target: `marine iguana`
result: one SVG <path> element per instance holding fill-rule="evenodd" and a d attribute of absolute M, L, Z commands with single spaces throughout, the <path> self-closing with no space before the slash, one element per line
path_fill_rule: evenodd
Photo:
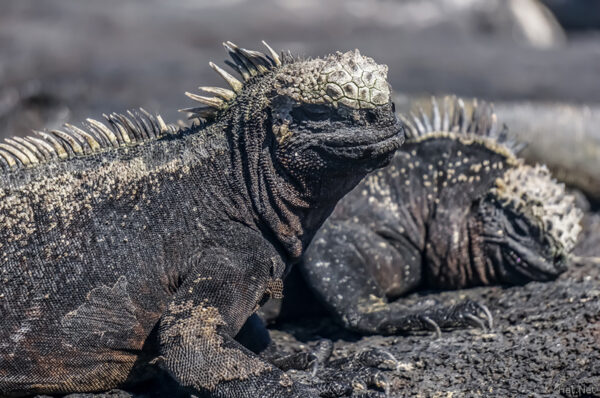
<path fill-rule="evenodd" d="M 553 279 L 565 270 L 567 255 L 576 243 L 582 214 L 575 206 L 573 197 L 565 193 L 564 186 L 554 181 L 545 166 L 527 166 L 517 156 L 523 146 L 511 138 L 505 129 L 500 129 L 491 105 L 474 102 L 470 118 L 460 98 L 452 102 L 447 97 L 441 111 L 434 97 L 430 112 L 404 119 L 408 139 L 387 167 L 372 173 L 340 201 L 307 250 L 300 268 L 308 284 L 345 327 L 363 333 L 391 334 L 417 330 L 434 330 L 439 334 L 442 329 L 484 325 L 482 321 L 487 317 L 491 328 L 491 316 L 485 307 L 471 301 L 465 301 L 452 306 L 427 305 L 409 308 L 396 298 L 418 289 L 456 289 L 497 283 L 518 284 L 533 280 L 545 281 Z"/>
<path fill-rule="evenodd" d="M 200 121 L 188 129 L 175 129 L 147 112 L 106 115 L 106 124 L 89 119 L 84 129 L 67 124 L 64 131 L 39 132 L 37 137 L 15 138 L 0 145 L 0 319 L 0 396 L 102 391 L 139 380 L 157 365 L 193 393 L 221 397 L 317 397 L 316 389 L 295 383 L 280 370 L 251 353 L 232 338 L 266 297 L 279 293 L 285 268 L 298 259 L 338 200 L 371 171 L 386 164 L 403 140 L 402 123 L 395 117 L 386 67 L 354 51 L 313 59 L 280 56 L 267 45 L 269 55 L 241 48 L 228 41 L 224 44 L 232 60 L 225 62 L 242 76 L 242 82 L 213 63 L 209 64 L 232 88 L 200 87 L 215 97 L 186 94 L 203 105 L 184 110 Z"/>

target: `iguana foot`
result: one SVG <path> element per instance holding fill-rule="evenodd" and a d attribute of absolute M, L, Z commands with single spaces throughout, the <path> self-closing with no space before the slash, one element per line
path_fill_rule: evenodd
<path fill-rule="evenodd" d="M 389 396 L 390 381 L 382 370 L 396 370 L 399 362 L 387 351 L 379 349 L 369 349 L 361 352 L 350 358 L 343 358 L 329 361 L 333 346 L 330 340 L 322 340 L 316 348 L 313 355 L 318 358 L 311 370 L 307 369 L 305 371 L 291 370 L 286 373 L 294 380 L 309 386 L 317 391 L 320 397 L 329 398 L 347 396 L 369 398 L 382 398 Z"/>
<path fill-rule="evenodd" d="M 281 355 L 274 344 L 270 344 L 267 349 L 260 353 L 260 356 L 274 365 L 283 371 L 292 370 L 296 370 L 311 371 L 312 375 L 315 375 L 319 368 L 327 362 L 333 351 L 333 341 L 326 339 L 322 339 L 317 344 L 315 348 L 311 350 L 292 354 Z"/>
<path fill-rule="evenodd" d="M 340 374 L 352 376 L 352 381 L 354 396 L 363 397 L 388 397 L 390 388 L 390 381 L 387 375 L 383 371 L 388 370 L 396 371 L 399 367 L 399 362 L 392 353 L 386 350 L 378 348 L 369 348 L 357 353 L 351 358 L 338 359 L 329 363 L 330 367 L 340 369 Z"/>
<path fill-rule="evenodd" d="M 375 396 L 372 394 L 378 394 L 380 397 L 382 393 L 385 397 L 389 396 L 389 392 L 391 383 L 388 376 L 379 369 L 369 368 L 364 368 L 359 370 L 353 380 L 353 384 L 354 390 L 362 394 L 370 394 L 367 396 Z"/>
<path fill-rule="evenodd" d="M 371 348 L 362 351 L 356 354 L 353 361 L 359 364 L 363 367 L 375 368 L 382 370 L 395 370 L 398 368 L 399 362 L 389 351 L 377 348 Z"/>
<path fill-rule="evenodd" d="M 407 315 L 404 313 L 397 318 L 392 314 L 378 326 L 389 334 L 405 331 L 431 330 L 440 338 L 442 330 L 448 330 L 472 327 L 491 330 L 493 327 L 493 318 L 491 313 L 485 305 L 467 299 L 459 304 L 447 307 L 438 307 L 428 308 L 412 314 Z"/>
<path fill-rule="evenodd" d="M 317 377 L 311 377 L 312 381 L 309 385 L 319 392 L 319 396 L 329 398 L 345 396 L 376 397 L 387 397 L 389 394 L 390 382 L 387 376 L 381 370 L 370 368 L 362 368 L 358 369 L 352 366 L 352 369 L 342 369 L 329 367 L 321 369 Z"/>

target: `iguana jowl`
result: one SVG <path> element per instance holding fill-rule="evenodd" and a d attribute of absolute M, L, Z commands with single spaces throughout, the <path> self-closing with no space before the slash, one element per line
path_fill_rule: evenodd
<path fill-rule="evenodd" d="M 505 130 L 499 129 L 490 105 L 474 103 L 472 115 L 466 114 L 462 100 L 451 101 L 447 98 L 441 111 L 434 99 L 430 114 L 424 112 L 405 121 L 407 140 L 386 168 L 373 172 L 339 202 L 331 216 L 315 236 L 300 267 L 309 285 L 346 327 L 365 333 L 391 334 L 406 331 L 462 327 L 482 324 L 482 318 L 492 318 L 484 307 L 468 300 L 453 306 L 406 307 L 399 296 L 418 289 L 452 289 L 497 283 L 518 284 L 533 280 L 551 280 L 566 269 L 565 259 L 575 244 L 580 228 L 581 211 L 574 206 L 574 198 L 565 193 L 564 186 L 553 180 L 545 166 L 527 166 L 517 156 L 522 146 L 511 139 Z"/>
<path fill-rule="evenodd" d="M 387 69 L 355 51 L 309 60 L 281 57 L 269 48 L 269 55 L 243 49 L 228 42 L 229 65 L 243 77 L 243 83 L 214 64 L 210 65 L 230 84 L 231 89 L 204 87 L 214 98 L 188 94 L 203 106 L 186 110 L 202 120 L 198 125 L 178 132 L 150 114 L 107 115 L 107 125 L 90 119 L 86 130 L 67 125 L 65 131 L 52 131 L 0 145 L 0 162 L 5 170 L 0 175 L 0 396 L 106 390 L 147 375 L 147 368 L 158 364 L 190 391 L 221 397 L 314 396 L 314 390 L 291 382 L 280 370 L 256 357 L 232 338 L 269 292 L 276 291 L 287 264 L 298 259 L 339 198 L 355 186 L 365 174 L 387 163 L 403 139 L 401 124 L 394 115 L 386 75 Z"/>

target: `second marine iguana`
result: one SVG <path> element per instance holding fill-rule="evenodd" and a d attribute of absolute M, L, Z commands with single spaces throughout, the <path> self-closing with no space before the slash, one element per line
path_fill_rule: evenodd
<path fill-rule="evenodd" d="M 280 370 L 258 357 L 233 340 L 237 332 L 265 298 L 278 293 L 285 268 L 298 259 L 336 203 L 368 173 L 387 163 L 403 141 L 402 125 L 395 116 L 385 67 L 354 51 L 311 60 L 279 55 L 268 47 L 269 55 L 243 49 L 228 41 L 229 65 L 241 75 L 243 82 L 211 63 L 232 88 L 201 87 L 215 97 L 187 94 L 202 106 L 185 110 L 202 121 L 188 129 L 176 130 L 151 114 L 108 115 L 106 124 L 90 119 L 85 130 L 71 125 L 33 137 L 13 138 L 0 146 L 0 396 L 102 391 L 146 378 L 157 365 L 192 393 L 220 397 L 317 397 L 317 390 L 294 382 Z"/>
<path fill-rule="evenodd" d="M 398 297 L 418 289 L 456 289 L 497 283 L 518 284 L 533 280 L 544 281 L 553 279 L 565 270 L 567 255 L 575 245 L 580 228 L 581 211 L 575 207 L 573 197 L 565 193 L 564 186 L 555 182 L 544 166 L 527 166 L 516 156 L 523 146 L 510 138 L 505 129 L 500 129 L 491 106 L 474 102 L 471 115 L 466 114 L 463 100 L 450 101 L 447 97 L 441 112 L 434 98 L 430 114 L 424 112 L 405 121 L 407 140 L 386 168 L 373 172 L 340 201 L 309 247 L 299 268 L 311 288 L 328 308 L 347 328 L 364 333 L 390 334 L 418 330 L 435 330 L 482 325 L 482 318 L 491 317 L 485 308 L 469 300 L 452 306 L 407 307 Z"/>

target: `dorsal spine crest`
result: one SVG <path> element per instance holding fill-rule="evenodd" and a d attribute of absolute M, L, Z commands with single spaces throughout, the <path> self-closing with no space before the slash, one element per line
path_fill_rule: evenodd
<path fill-rule="evenodd" d="M 167 125 L 159 115 L 153 115 L 140 107 L 139 111 L 129 111 L 125 114 L 103 114 L 105 123 L 92 119 L 86 119 L 82 128 L 66 123 L 63 129 L 56 129 L 49 131 L 34 131 L 35 136 L 9 138 L 4 143 L 0 143 L 0 168 L 8 170 L 24 167 L 30 167 L 56 159 L 61 160 L 97 153 L 108 149 L 132 145 L 158 139 L 168 134 L 175 134 L 181 129 L 173 125 Z M 264 74 L 283 64 L 280 57 L 267 43 L 263 42 L 268 51 L 269 55 L 257 51 L 247 50 L 228 41 L 223 44 L 232 60 L 226 62 L 242 76 L 243 82 L 210 61 L 209 65 L 228 83 L 231 89 L 216 87 L 200 87 L 201 90 L 214 95 L 213 97 L 203 96 L 188 92 L 184 93 L 193 100 L 200 102 L 203 106 L 181 110 L 190 113 L 190 119 L 214 119 L 220 110 L 226 109 L 242 90 L 245 83 L 257 76 Z"/>
<path fill-rule="evenodd" d="M 221 76 L 232 90 L 216 87 L 199 87 L 200 90 L 217 95 L 213 97 L 203 96 L 188 92 L 184 94 L 191 99 L 203 105 L 179 110 L 188 114 L 188 119 L 213 119 L 217 117 L 219 111 L 226 109 L 243 89 L 245 84 L 254 78 L 265 74 L 282 65 L 280 57 L 266 42 L 262 42 L 268 50 L 269 55 L 256 51 L 244 49 L 229 41 L 222 43 L 231 59 L 224 62 L 238 73 L 242 77 L 242 82 L 229 73 L 212 62 L 209 63 L 210 67 Z"/>
<path fill-rule="evenodd" d="M 0 169 L 9 170 L 24 167 L 31 167 L 57 159 L 62 160 L 98 153 L 110 148 L 132 145 L 160 138 L 168 134 L 174 134 L 179 130 L 175 126 L 167 125 L 159 115 L 153 115 L 141 108 L 139 112 L 128 111 L 128 115 L 117 114 L 103 115 L 107 124 L 93 119 L 87 119 L 82 128 L 66 123 L 62 130 L 56 129 L 48 131 L 34 131 L 35 136 L 7 138 L 4 143 L 0 143 Z"/>
<path fill-rule="evenodd" d="M 422 107 L 418 107 L 418 114 L 411 112 L 408 117 L 403 115 L 399 116 L 405 124 L 405 128 L 407 140 L 422 140 L 429 136 L 443 134 L 466 138 L 473 137 L 489 138 L 495 144 L 500 145 L 510 152 L 513 156 L 517 156 L 527 145 L 516 141 L 509 133 L 505 124 L 499 129 L 497 117 L 492 104 L 474 99 L 471 104 L 471 110 L 470 115 L 467 111 L 463 100 L 455 96 L 450 97 L 446 96 L 443 101 L 441 110 L 435 97 L 431 98 L 431 113 L 425 112 Z"/>

